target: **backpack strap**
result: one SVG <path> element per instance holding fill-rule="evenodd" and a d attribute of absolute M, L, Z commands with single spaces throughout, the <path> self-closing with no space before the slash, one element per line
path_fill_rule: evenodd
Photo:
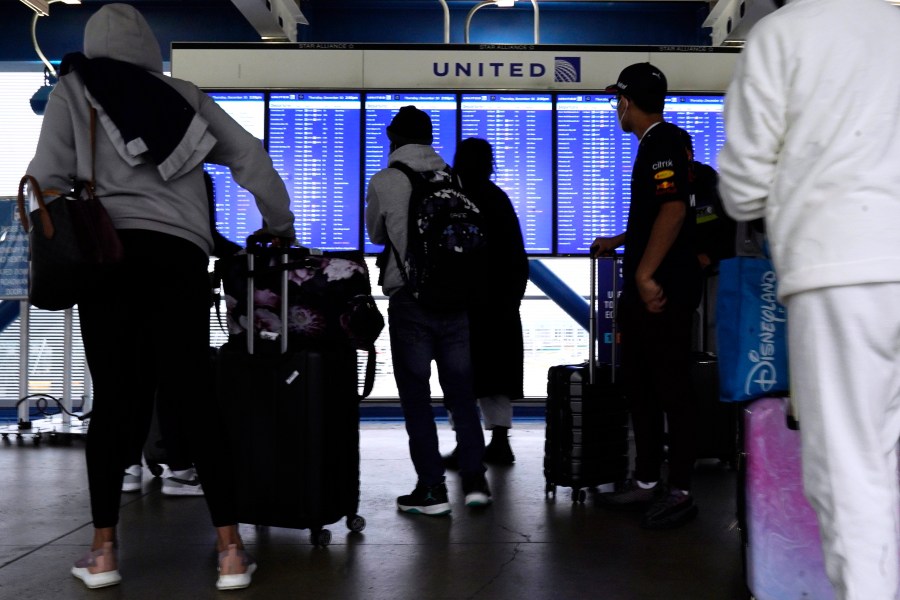
<path fill-rule="evenodd" d="M 410 195 L 410 200 L 415 194 L 417 189 L 425 184 L 425 178 L 421 175 L 428 172 L 418 172 L 414 170 L 408 165 L 398 161 L 389 164 L 389 168 L 393 168 L 403 173 L 408 179 L 412 187 L 412 191 Z M 405 286 L 409 287 L 410 283 L 409 276 L 405 267 L 405 262 L 400 255 L 395 245 L 392 243 L 385 229 L 387 241 L 383 255 L 384 258 L 379 257 L 379 261 L 386 267 L 388 261 L 387 256 L 388 252 L 392 252 L 393 254 Z M 409 223 L 412 219 L 412 211 L 408 208 L 408 221 L 407 232 L 412 231 Z M 384 269 L 379 274 L 379 285 L 383 284 Z"/>
<path fill-rule="evenodd" d="M 389 168 L 393 168 L 400 171 L 406 175 L 410 182 L 414 190 L 422 185 L 424 178 L 421 174 L 425 172 L 417 172 L 408 165 L 399 161 L 395 161 L 389 165 Z"/>
<path fill-rule="evenodd" d="M 362 393 L 359 395 L 360 399 L 364 399 L 370 395 L 373 389 L 376 372 L 376 351 L 373 343 L 372 346 L 365 349 L 367 353 L 367 361 L 365 371 L 364 381 Z"/>

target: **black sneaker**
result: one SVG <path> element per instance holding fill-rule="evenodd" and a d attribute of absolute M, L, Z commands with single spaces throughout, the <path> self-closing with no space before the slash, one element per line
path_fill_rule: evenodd
<path fill-rule="evenodd" d="M 644 509 L 655 500 L 656 500 L 662 486 L 658 483 L 652 488 L 646 489 L 641 487 L 635 479 L 630 479 L 625 481 L 621 488 L 613 492 L 602 493 L 597 495 L 596 499 L 598 504 L 611 508 L 623 510 L 635 510 Z"/>
<path fill-rule="evenodd" d="M 698 513 L 698 508 L 694 503 L 692 495 L 674 489 L 663 495 L 647 510 L 642 519 L 641 526 L 647 529 L 666 529 L 678 527 L 694 519 Z"/>
<path fill-rule="evenodd" d="M 465 505 L 471 507 L 479 507 L 486 506 L 492 502 L 491 494 L 485 475 L 481 474 L 479 475 L 471 475 L 463 477 L 463 489 L 465 496 Z"/>
<path fill-rule="evenodd" d="M 442 456 L 443 465 L 446 470 L 459 470 L 458 455 L 458 449 L 456 446 L 451 453 L 446 455 Z"/>
<path fill-rule="evenodd" d="M 403 512 L 433 516 L 447 515 L 451 512 L 446 485 L 442 483 L 431 486 L 426 486 L 418 483 L 411 494 L 398 497 L 397 502 L 398 509 Z"/>
<path fill-rule="evenodd" d="M 508 466 L 514 464 L 515 458 L 508 441 L 508 438 L 495 436 L 485 448 L 483 460 L 486 463 L 499 466 Z"/>

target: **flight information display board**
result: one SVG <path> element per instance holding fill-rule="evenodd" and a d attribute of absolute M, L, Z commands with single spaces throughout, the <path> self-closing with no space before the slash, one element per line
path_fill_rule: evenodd
<path fill-rule="evenodd" d="M 492 144 L 496 166 L 494 182 L 507 193 L 518 215 L 527 252 L 531 254 L 549 254 L 553 252 L 553 104 L 551 94 L 482 93 L 478 94 L 462 94 L 460 109 L 462 138 L 476 137 L 485 139 Z"/>
<path fill-rule="evenodd" d="M 630 204 L 630 185 L 631 171 L 638 146 L 636 135 L 622 132 L 616 111 L 610 103 L 611 95 L 559 94 L 556 106 L 557 146 L 557 254 L 587 254 L 593 240 L 598 236 L 609 237 L 625 232 Z M 720 94 L 681 94 L 667 96 L 663 115 L 665 120 L 679 126 L 691 135 L 695 151 L 694 159 L 716 168 L 718 153 L 726 140 L 722 112 L 724 96 Z"/>
<path fill-rule="evenodd" d="M 692 137 L 694 149 L 694 160 L 709 165 L 718 170 L 717 157 L 725 141 L 725 130 L 723 116 L 724 94 L 683 94 L 667 97 L 664 112 L 665 119 L 687 131 Z"/>
<path fill-rule="evenodd" d="M 291 198 L 291 208 L 294 213 L 297 238 L 301 245 L 326 250 L 347 250 L 360 248 L 361 216 L 360 166 L 362 93 L 348 92 L 271 92 L 269 99 L 269 151 L 276 169 L 284 180 Z"/>
<path fill-rule="evenodd" d="M 633 134 L 623 132 L 608 94 L 465 93 L 434 91 L 316 91 L 222 92 L 210 92 L 215 101 L 262 142 L 266 138 L 270 155 L 290 194 L 298 238 L 302 245 L 330 250 L 362 249 L 371 254 L 380 252 L 382 247 L 371 243 L 364 226 L 365 194 L 372 175 L 386 166 L 390 148 L 385 129 L 400 108 L 412 104 L 431 115 L 435 149 L 448 163 L 452 163 L 458 139 L 478 137 L 491 142 L 495 157 L 494 181 L 508 194 L 517 213 L 529 255 L 584 255 L 597 236 L 613 236 L 625 231 L 630 203 L 630 177 L 638 142 Z M 664 118 L 691 133 L 697 160 L 717 168 L 717 155 L 726 140 L 722 115 L 724 95 L 695 93 L 667 95 Z M 215 184 L 217 225 L 222 235 L 243 245 L 247 236 L 263 224 L 252 195 L 234 182 L 228 168 L 206 164 Z"/>
<path fill-rule="evenodd" d="M 556 109 L 557 144 L 557 252 L 563 254 L 583 254 L 588 252 L 592 241 L 599 236 L 613 236 L 625 230 L 630 202 L 630 179 L 633 154 L 637 144 L 635 136 L 621 131 L 616 111 L 610 103 L 611 95 L 579 95 L 558 95 Z"/>
<path fill-rule="evenodd" d="M 213 180 L 217 230 L 228 239 L 243 246 L 248 236 L 262 226 L 262 219 L 253 195 L 236 183 L 227 167 L 206 162 L 204 168 Z M 214 101 L 263 144 L 265 137 L 265 94 L 261 92 L 208 92 Z"/>
<path fill-rule="evenodd" d="M 378 171 L 388 166 L 387 162 L 390 144 L 386 132 L 386 128 L 401 107 L 411 105 L 427 113 L 432 120 L 433 136 L 433 146 L 437 152 L 447 163 L 451 164 L 455 153 L 457 137 L 457 97 L 455 93 L 439 92 L 432 93 L 422 92 L 413 93 L 387 92 L 366 93 L 364 108 L 365 119 L 364 142 L 364 189 L 368 189 L 369 180 Z M 384 247 L 372 243 L 365 231 L 364 246 L 366 253 L 379 253 Z"/>

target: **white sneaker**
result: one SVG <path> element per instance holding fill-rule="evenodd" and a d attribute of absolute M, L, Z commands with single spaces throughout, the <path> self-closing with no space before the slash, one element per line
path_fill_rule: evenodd
<path fill-rule="evenodd" d="M 122 486 L 122 492 L 137 492 L 142 490 L 142 476 L 143 470 L 140 464 L 130 465 L 125 471 Z"/>
<path fill-rule="evenodd" d="M 75 563 L 71 570 L 72 575 L 83 581 L 88 588 L 92 589 L 110 586 L 120 583 L 122 578 L 117 568 L 117 553 L 113 542 L 105 542 L 101 548 L 89 552 Z"/>
<path fill-rule="evenodd" d="M 184 470 L 172 471 L 167 466 L 162 476 L 163 479 L 162 490 L 163 495 L 178 496 L 203 496 L 203 490 L 197 475 L 196 469 L 192 467 Z"/>

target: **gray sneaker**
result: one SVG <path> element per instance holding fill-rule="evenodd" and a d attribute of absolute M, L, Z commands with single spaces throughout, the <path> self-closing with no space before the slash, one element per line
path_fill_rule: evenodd
<path fill-rule="evenodd" d="M 137 492 L 142 490 L 142 475 L 143 471 L 140 464 L 128 466 L 124 473 L 122 489 L 123 492 Z"/>
<path fill-rule="evenodd" d="M 492 501 L 491 494 L 486 477 L 482 474 L 476 475 L 465 475 L 462 477 L 463 489 L 465 497 L 465 505 L 471 507 L 483 507 L 489 505 Z"/>
<path fill-rule="evenodd" d="M 656 499 L 659 491 L 662 487 L 658 482 L 653 488 L 647 489 L 641 488 L 636 479 L 628 479 L 619 490 L 612 492 L 597 494 L 597 503 L 610 508 L 616 508 L 624 510 L 637 510 L 645 508 Z"/>
<path fill-rule="evenodd" d="M 167 468 L 163 474 L 162 493 L 169 496 L 202 496 L 204 493 L 196 472 L 196 469 L 192 467 L 183 471 L 172 471 Z"/>
<path fill-rule="evenodd" d="M 649 508 L 642 519 L 641 526 L 648 529 L 668 529 L 678 527 L 696 518 L 698 509 L 693 500 L 692 495 L 673 489 L 662 495 Z"/>

